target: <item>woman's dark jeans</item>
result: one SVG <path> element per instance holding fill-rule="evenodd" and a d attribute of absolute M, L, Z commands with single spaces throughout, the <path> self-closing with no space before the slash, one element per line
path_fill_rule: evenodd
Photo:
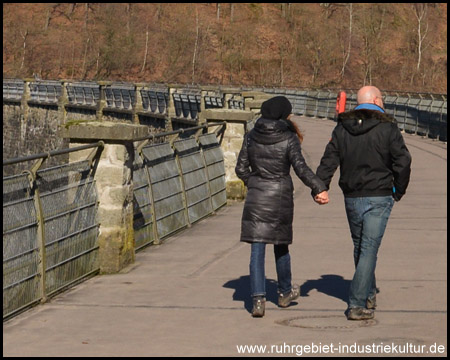
<path fill-rule="evenodd" d="M 254 296 L 266 296 L 265 279 L 265 255 L 266 243 L 251 243 L 250 273 L 251 295 Z M 281 293 L 286 293 L 290 292 L 292 287 L 291 282 L 291 270 L 290 257 L 288 245 L 274 245 L 274 251 L 276 264 L 276 268 L 278 280 L 278 291 Z"/>
<path fill-rule="evenodd" d="M 353 279 L 351 283 L 349 297 L 349 308 L 358 307 L 366 308 L 366 299 L 371 298 L 375 295 L 376 289 L 375 270 L 378 252 L 394 202 L 392 196 L 382 196 L 378 197 L 371 197 L 345 198 L 345 205 L 347 216 L 354 245 L 354 255 L 355 271 Z"/>

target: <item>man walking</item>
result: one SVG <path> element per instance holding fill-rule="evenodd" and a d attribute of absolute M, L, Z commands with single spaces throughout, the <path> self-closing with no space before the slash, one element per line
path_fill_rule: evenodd
<path fill-rule="evenodd" d="M 394 202 L 400 200 L 405 193 L 410 179 L 411 157 L 394 118 L 385 113 L 380 90 L 373 86 L 364 86 L 357 92 L 357 106 L 354 110 L 339 114 L 337 125 L 327 146 L 316 173 L 329 189 L 330 182 L 338 166 L 340 166 L 340 174 L 339 185 L 344 194 L 346 212 L 354 247 L 354 255 L 355 271 L 350 288 L 347 316 L 348 320 L 363 320 L 373 318 L 376 305 L 376 289 L 375 270 L 378 251 Z"/>

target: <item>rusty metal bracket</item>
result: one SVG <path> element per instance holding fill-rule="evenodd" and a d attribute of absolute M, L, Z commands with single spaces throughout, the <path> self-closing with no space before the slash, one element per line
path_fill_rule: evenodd
<path fill-rule="evenodd" d="M 103 151 L 104 145 L 104 141 L 99 141 L 99 143 L 98 147 L 94 148 L 88 156 L 86 160 L 88 160 L 89 166 L 90 167 L 92 167 L 92 164 L 94 159 L 99 152 Z"/>

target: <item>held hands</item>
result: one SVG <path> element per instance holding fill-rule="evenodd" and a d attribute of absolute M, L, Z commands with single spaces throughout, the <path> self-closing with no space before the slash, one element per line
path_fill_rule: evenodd
<path fill-rule="evenodd" d="M 317 204 L 322 205 L 327 204 L 329 201 L 328 192 L 326 191 L 324 191 L 318 194 L 314 197 L 314 200 Z"/>

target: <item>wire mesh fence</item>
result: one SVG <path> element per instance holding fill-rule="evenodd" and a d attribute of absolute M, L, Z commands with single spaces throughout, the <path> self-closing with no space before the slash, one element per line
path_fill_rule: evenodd
<path fill-rule="evenodd" d="M 136 147 L 135 161 L 133 165 L 134 199 L 134 227 L 137 250 L 150 244 L 155 243 L 209 215 L 227 203 L 226 192 L 224 158 L 216 132 L 195 136 L 195 132 L 208 126 L 199 126 L 192 128 L 174 131 L 175 135 L 170 141 L 162 143 L 148 143 Z M 153 136 L 153 142 L 159 137 L 167 136 L 168 132 Z M 192 134 L 187 138 L 182 138 L 175 141 L 178 136 L 183 134 Z M 226 126 L 222 123 L 216 125 Z"/>
<path fill-rule="evenodd" d="M 99 224 L 96 219 L 98 199 L 90 161 L 83 161 L 55 166 L 39 170 L 44 158 L 35 155 L 39 159 L 35 166 L 21 174 L 3 177 L 3 317 L 6 318 L 40 301 L 92 274 L 99 270 L 97 237 Z"/>
<path fill-rule="evenodd" d="M 96 149 L 83 161 L 72 162 L 44 168 L 44 160 L 54 155 L 66 155 L 70 152 L 92 148 L 103 148 L 103 142 L 94 144 L 3 161 L 4 168 L 22 162 L 37 161 L 21 174 L 3 177 L 3 318 L 8 318 L 99 271 L 99 255 L 98 234 L 100 225 L 97 220 L 98 202 L 93 161 L 93 155 Z M 221 131 L 201 135 L 210 125 L 204 125 L 151 136 L 153 141 L 137 147 L 133 167 L 134 225 L 135 251 L 159 241 L 213 213 L 226 203 L 226 191 L 224 161 L 217 134 L 225 132 L 225 123 L 211 125 L 221 127 Z M 190 137 L 175 139 L 184 134 Z"/>

